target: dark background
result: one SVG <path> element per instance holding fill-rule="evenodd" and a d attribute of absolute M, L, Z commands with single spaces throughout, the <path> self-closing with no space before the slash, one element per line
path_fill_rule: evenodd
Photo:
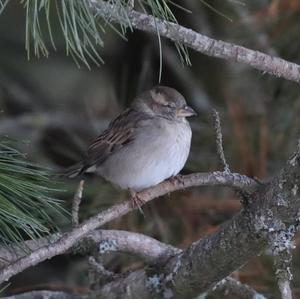
<path fill-rule="evenodd" d="M 25 11 L 18 1 L 12 2 L 0 17 L 0 134 L 26 142 L 18 145 L 22 151 L 28 153 L 29 159 L 43 165 L 58 169 L 71 165 L 79 159 L 92 138 L 96 137 L 117 114 L 130 104 L 136 94 L 158 83 L 159 71 L 159 52 L 157 36 L 136 32 L 127 34 L 128 42 L 124 41 L 108 28 L 104 37 L 105 47 L 98 50 L 106 64 L 96 68 L 90 61 L 91 71 L 82 64 L 79 69 L 71 58 L 65 55 L 64 39 L 57 35 L 57 51 L 51 50 L 49 59 L 31 56 L 29 61 L 25 50 Z M 198 117 L 192 119 L 193 138 L 191 153 L 184 172 L 219 170 L 211 110 L 215 107 L 221 114 L 225 153 L 232 170 L 259 179 L 266 180 L 279 170 L 295 148 L 300 131 L 300 88 L 297 84 L 262 73 L 243 65 L 208 57 L 190 50 L 191 67 L 182 65 L 173 44 L 163 39 L 163 67 L 161 84 L 176 88 L 185 96 L 188 102 L 198 113 Z M 207 7 L 202 1 L 189 0 L 179 2 L 194 13 L 189 14 L 178 9 L 173 10 L 179 23 L 214 38 L 232 42 L 295 62 L 300 63 L 299 39 L 300 29 L 300 2 L 295 0 L 251 1 L 208 1 L 219 13 Z M 145 218 L 136 211 L 110 223 L 107 227 L 144 233 L 165 242 L 184 248 L 200 238 L 218 229 L 218 225 L 230 218 L 241 209 L 240 202 L 231 190 L 220 188 L 196 188 L 170 194 L 150 203 L 144 208 Z M 46 262 L 15 277 L 6 292 L 13 293 L 40 288 L 69 290 L 73 292 L 85 292 L 88 286 L 87 259 L 71 256 L 61 256 Z M 128 198 L 128 194 L 96 177 L 88 177 L 86 184 L 80 215 L 84 219 L 117 202 Z M 271 258 L 268 254 L 253 260 L 240 271 L 234 272 L 234 276 L 272 298 L 279 298 Z M 137 268 L 143 266 L 140 261 L 120 255 L 104 257 L 107 268 L 118 272 Z M 296 298 L 300 298 L 300 256 L 296 248 L 294 263 L 294 289 Z M 69 206 L 78 181 L 68 180 L 63 183 L 64 192 L 59 196 Z"/>

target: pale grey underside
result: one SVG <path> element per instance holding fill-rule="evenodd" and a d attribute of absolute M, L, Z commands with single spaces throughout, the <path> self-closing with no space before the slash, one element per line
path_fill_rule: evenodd
<path fill-rule="evenodd" d="M 189 154 L 192 134 L 190 126 L 186 120 L 180 121 L 172 121 L 162 118 L 157 118 L 144 121 L 142 125 L 136 130 L 133 142 L 125 146 L 107 158 L 102 164 L 96 167 L 92 167 L 86 172 L 93 172 L 95 171 L 107 180 L 119 186 L 123 189 L 130 189 L 135 191 L 139 191 L 145 188 L 153 186 L 172 176 L 177 175 L 184 166 Z"/>

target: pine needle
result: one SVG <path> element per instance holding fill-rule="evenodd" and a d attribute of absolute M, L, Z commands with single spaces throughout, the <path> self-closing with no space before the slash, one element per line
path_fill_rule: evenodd
<path fill-rule="evenodd" d="M 8 244 L 12 242 L 19 242 L 26 238 L 34 239 L 48 234 L 52 231 L 57 230 L 56 223 L 58 218 L 65 217 L 66 213 L 63 209 L 60 201 L 50 195 L 59 190 L 53 188 L 46 170 L 26 160 L 25 156 L 10 146 L 11 141 L 3 138 L 0 141 L 0 243 Z"/>
<path fill-rule="evenodd" d="M 0 16 L 4 10 L 9 2 L 11 0 L 0 0 Z"/>
<path fill-rule="evenodd" d="M 124 39 L 128 28 L 132 31 L 132 27 L 128 15 L 128 0 L 107 0 L 107 3 L 114 5 L 117 9 L 120 20 L 120 25 L 116 26 L 112 23 L 109 17 L 105 18 L 101 17 L 93 9 L 89 1 L 75 0 L 21 0 L 20 3 L 24 6 L 26 17 L 25 35 L 26 39 L 25 43 L 28 59 L 33 55 L 39 58 L 43 56 L 48 57 L 50 52 L 48 47 L 52 47 L 56 51 L 56 44 L 57 36 L 61 33 L 65 41 L 65 46 L 66 54 L 71 56 L 79 67 L 81 62 L 89 68 L 91 63 L 98 66 L 104 63 L 102 57 L 100 56 L 98 46 L 103 47 L 104 45 L 102 35 L 105 33 L 104 26 L 108 26 Z M 181 9 L 186 12 L 187 10 L 183 7 L 170 0 L 138 0 L 140 7 L 145 11 L 160 19 L 177 23 L 177 21 L 169 5 Z M 189 65 L 190 63 L 187 47 L 181 44 L 175 44 L 182 62 Z M 161 77 L 162 67 L 162 47 L 159 32 L 157 32 L 159 45 L 160 64 L 159 81 Z M 0 0 L 0 13 L 4 10 L 10 0 Z M 53 24 L 58 24 L 59 31 L 53 34 Z"/>

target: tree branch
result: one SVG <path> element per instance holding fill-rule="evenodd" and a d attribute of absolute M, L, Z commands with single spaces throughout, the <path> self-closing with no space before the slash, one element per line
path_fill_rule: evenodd
<path fill-rule="evenodd" d="M 166 298 L 166 293 L 171 299 L 184 298 L 192 298 L 208 290 L 235 270 L 241 267 L 250 259 L 259 254 L 269 246 L 275 233 L 282 232 L 282 238 L 276 241 L 276 246 L 285 246 L 286 241 L 283 232 L 298 229 L 299 221 L 300 199 L 298 189 L 300 185 L 300 153 L 298 152 L 290 158 L 285 167 L 278 176 L 274 177 L 271 182 L 261 184 L 252 195 L 244 209 L 230 221 L 222 226 L 218 232 L 194 243 L 180 254 L 170 259 L 164 267 L 152 270 L 146 269 L 132 272 L 126 276 L 115 280 L 107 284 L 98 291 L 97 295 L 106 299 L 119 298 L 121 290 L 129 290 L 121 295 L 123 299 L 141 298 L 145 299 L 156 298 Z"/>
<path fill-rule="evenodd" d="M 54 256 L 64 253 L 76 244 L 89 233 L 108 222 L 124 215 L 131 211 L 135 210 L 130 201 L 128 201 L 115 205 L 91 218 L 69 232 L 64 234 L 57 240 L 52 243 L 38 249 L 26 256 L 18 260 L 0 271 L 0 283 L 7 280 L 13 276 L 31 266 L 37 265 L 39 263 Z M 230 173 L 215 172 L 211 173 L 199 173 L 183 176 L 181 180 L 176 182 L 166 181 L 158 185 L 140 192 L 139 195 L 145 203 L 155 198 L 174 191 L 194 186 L 227 186 L 244 190 L 249 192 L 253 192 L 257 188 L 257 184 L 254 180 L 236 173 Z"/>
<path fill-rule="evenodd" d="M 207 174 L 194 174 L 182 177 L 182 180 L 173 182 L 167 181 L 140 193 L 146 202 L 160 195 L 189 186 L 202 185 L 218 185 L 245 188 L 252 193 L 244 209 L 229 222 L 224 224 L 217 233 L 194 243 L 187 249 L 171 258 L 159 267 L 152 267 L 132 272 L 113 281 L 108 283 L 97 291 L 97 296 L 105 298 L 120 298 L 121 291 L 123 299 L 142 298 L 163 298 L 170 294 L 175 298 L 191 298 L 206 291 L 233 271 L 240 267 L 251 258 L 267 248 L 275 233 L 298 229 L 300 204 L 299 192 L 300 178 L 300 156 L 299 151 L 289 159 L 285 168 L 270 182 L 258 185 L 250 179 L 237 174 L 230 174 L 218 172 Z M 29 255 L 8 266 L 0 273 L 2 281 L 27 268 L 53 256 L 67 251 L 97 227 L 132 210 L 131 202 L 125 202 L 100 213 L 69 233 L 65 234 L 57 241 L 47 246 L 40 248 Z M 284 246 L 285 241 L 284 236 L 276 241 L 276 246 Z"/>
<path fill-rule="evenodd" d="M 115 251 L 137 256 L 148 264 L 157 264 L 162 263 L 172 256 L 179 254 L 181 250 L 172 246 L 168 245 L 148 236 L 142 234 L 119 230 L 95 230 L 88 234 L 77 244 L 64 253 L 72 253 L 84 255 L 89 255 L 94 252 L 98 252 L 101 254 L 111 251 Z M 28 251 L 34 252 L 40 248 L 47 246 L 62 237 L 58 234 L 55 234 L 50 237 L 25 241 L 24 244 L 18 244 L 10 246 L 6 246 L 0 247 L 0 256 L 2 260 L 0 263 L 0 269 L 28 255 Z M 25 247 L 28 250 L 24 250 Z"/>
<path fill-rule="evenodd" d="M 94 243 L 98 245 L 99 251 L 102 254 L 106 252 L 112 251 L 116 251 L 125 253 L 137 256 L 149 264 L 162 264 L 168 259 L 173 256 L 182 252 L 183 251 L 177 248 L 158 241 L 155 239 L 142 234 L 119 230 L 100 230 L 91 233 L 87 238 L 92 239 Z M 110 246 L 106 246 L 108 241 L 111 244 L 113 244 L 113 248 Z"/>
<path fill-rule="evenodd" d="M 100 0 L 87 0 L 98 15 L 117 23 L 121 23 L 126 26 L 132 26 L 132 28 L 156 34 L 158 33 L 162 36 L 167 38 L 175 42 L 181 43 L 203 54 L 214 57 L 246 64 L 264 73 L 268 73 L 277 77 L 281 77 L 299 83 L 300 81 L 300 66 L 277 57 L 272 56 L 237 45 L 213 39 L 187 28 L 171 22 L 164 21 L 154 17 L 131 9 L 127 9 L 127 14 L 128 18 L 125 18 L 124 14 L 120 14 L 120 8 L 116 5 L 111 4 Z"/>
<path fill-rule="evenodd" d="M 236 296 L 239 298 L 247 299 L 251 299 L 255 298 L 260 299 L 267 299 L 263 295 L 257 292 L 252 288 L 245 284 L 243 284 L 236 280 L 230 277 L 228 277 L 219 283 L 207 293 L 212 293 L 219 292 L 226 293 L 227 297 L 229 295 Z M 44 291 L 33 291 L 6 297 L 3 297 L 3 299 L 46 299 L 50 298 L 57 299 L 87 299 L 93 297 L 88 295 L 79 295 L 58 291 L 42 290 Z M 200 298 L 205 298 L 204 296 Z"/>
<path fill-rule="evenodd" d="M 280 174 L 267 183 L 259 185 L 251 179 L 240 174 L 224 172 L 200 173 L 183 176 L 180 181 L 173 182 L 167 181 L 139 193 L 144 202 L 174 191 L 195 186 L 226 186 L 241 189 L 251 195 L 243 210 L 230 221 L 222 226 L 218 232 L 192 244 L 188 249 L 179 252 L 145 237 L 129 235 L 123 241 L 118 233 L 108 235 L 108 239 L 103 241 L 118 239 L 118 250 L 124 246 L 124 251 L 128 250 L 139 254 L 143 251 L 142 258 L 155 263 L 159 259 L 160 267 L 152 267 L 132 272 L 106 284 L 97 293 L 98 297 L 111 298 L 126 298 L 157 298 L 191 298 L 207 290 L 268 247 L 275 233 L 298 229 L 300 220 L 299 216 L 300 204 L 299 192 L 300 180 L 300 155 L 298 151 L 289 161 Z M 127 11 L 129 20 L 133 28 L 161 35 L 175 42 L 180 42 L 197 51 L 207 55 L 220 58 L 243 63 L 264 72 L 296 82 L 300 82 L 300 66 L 296 64 L 236 45 L 212 39 L 180 25 L 160 20 L 148 15 L 130 9 Z M 78 226 L 69 232 L 62 235 L 56 235 L 52 242 L 47 241 L 43 246 L 36 249 L 31 253 L 16 260 L 0 271 L 0 282 L 6 281 L 16 274 L 45 260 L 68 251 L 91 234 L 95 236 L 92 232 L 102 225 L 135 209 L 130 202 L 126 201 L 101 212 Z M 90 3 L 100 16 L 128 25 L 127 19 L 121 20 L 117 6 L 101 0 L 86 0 Z M 138 249 L 128 246 L 134 242 L 127 239 L 137 237 L 137 244 L 141 244 L 141 240 L 145 243 Z M 151 252 L 147 251 L 147 240 L 151 243 Z M 77 212 L 75 208 L 73 219 L 77 222 Z M 63 293 L 61 298 L 73 298 Z M 152 249 L 156 247 L 157 252 L 152 255 Z M 284 239 L 277 241 L 286 243 Z M 287 290 L 285 284 L 282 289 Z M 227 162 L 222 158 L 223 164 Z"/>

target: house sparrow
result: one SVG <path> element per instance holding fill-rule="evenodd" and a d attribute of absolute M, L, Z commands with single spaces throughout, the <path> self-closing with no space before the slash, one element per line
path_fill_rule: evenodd
<path fill-rule="evenodd" d="M 138 96 L 130 107 L 124 111 L 110 123 L 107 129 L 91 143 L 83 160 L 73 167 L 67 175 L 70 177 L 74 177 L 83 173 L 95 173 L 124 189 L 131 191 L 134 202 L 136 203 L 134 197 L 135 193 L 149 187 L 156 185 L 164 180 L 177 175 L 184 166 L 188 157 L 190 149 L 192 132 L 186 117 L 196 115 L 195 111 L 187 105 L 185 99 L 179 92 L 172 88 L 163 86 L 157 86 Z"/>

